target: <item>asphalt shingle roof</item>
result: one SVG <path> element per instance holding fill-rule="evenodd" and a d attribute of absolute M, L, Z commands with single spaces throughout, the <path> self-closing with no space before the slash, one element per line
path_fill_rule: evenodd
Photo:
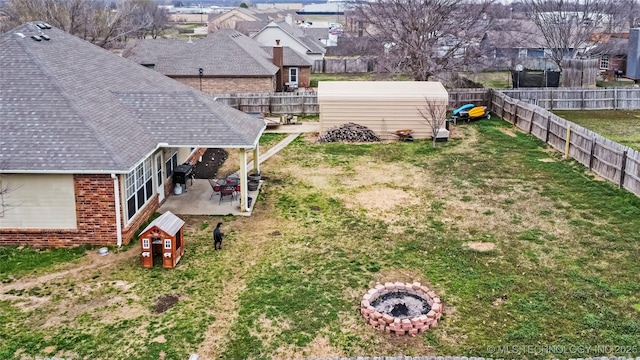
<path fill-rule="evenodd" d="M 308 58 L 300 54 L 294 50 L 289 47 L 284 46 L 283 49 L 283 66 L 291 66 L 310 67 L 313 65 L 308 59 Z M 274 48 L 265 46 L 266 47 L 262 47 L 265 52 L 272 54 Z"/>
<path fill-rule="evenodd" d="M 173 39 L 154 39 L 138 40 L 126 51 L 124 56 L 141 64 L 154 64 L 156 71 L 168 76 L 197 76 L 201 67 L 205 76 L 256 76 L 269 77 L 274 75 L 278 69 L 260 48 L 260 44 L 235 30 L 229 29 L 223 29 L 211 34 L 205 38 L 193 40 Z"/>
<path fill-rule="evenodd" d="M 39 30 L 34 23 L 27 23 L 0 36 L 0 162 L 2 171 L 12 172 L 85 173 L 129 172 L 159 146 L 177 146 L 232 148 L 250 148 L 255 146 L 265 126 L 263 122 L 241 112 L 214 101 L 210 96 L 55 28 Z M 34 41 L 31 36 L 44 32 L 51 40 Z"/>

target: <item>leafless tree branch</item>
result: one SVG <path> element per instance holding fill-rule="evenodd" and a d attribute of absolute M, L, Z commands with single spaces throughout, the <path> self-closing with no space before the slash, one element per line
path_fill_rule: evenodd
<path fill-rule="evenodd" d="M 415 80 L 426 81 L 442 72 L 457 71 L 460 67 L 476 60 L 474 52 L 469 52 L 479 41 L 481 36 L 492 26 L 486 12 L 492 0 L 469 2 L 454 0 L 382 0 L 364 1 L 358 0 L 353 15 L 356 22 L 362 24 L 358 32 L 365 33 L 384 45 L 386 50 L 379 58 L 379 62 L 390 72 L 403 72 L 411 75 Z"/>
<path fill-rule="evenodd" d="M 432 145 L 435 149 L 436 145 L 437 136 L 440 130 L 446 122 L 446 106 L 443 106 L 442 102 L 432 99 L 425 97 L 425 106 L 417 109 L 421 117 L 425 120 L 432 132 Z"/>

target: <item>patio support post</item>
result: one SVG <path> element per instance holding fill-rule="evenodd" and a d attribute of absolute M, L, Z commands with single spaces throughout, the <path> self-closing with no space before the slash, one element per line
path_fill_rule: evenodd
<path fill-rule="evenodd" d="M 244 149 L 240 149 L 240 209 L 242 213 L 248 211 L 247 202 L 247 175 L 248 177 L 247 170 L 247 162 L 246 149 L 242 148 Z"/>
<path fill-rule="evenodd" d="M 260 153 L 259 149 L 259 145 L 255 145 L 257 146 L 253 149 L 253 168 L 255 169 L 255 173 L 260 174 L 260 164 L 259 157 Z"/>

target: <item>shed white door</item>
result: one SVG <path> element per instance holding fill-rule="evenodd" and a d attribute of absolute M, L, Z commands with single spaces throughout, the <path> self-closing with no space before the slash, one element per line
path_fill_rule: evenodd
<path fill-rule="evenodd" d="M 163 161 L 162 154 L 161 152 L 155 155 L 155 167 L 156 183 L 158 196 L 158 201 L 161 202 L 164 200 L 165 196 L 164 184 L 163 167 Z"/>

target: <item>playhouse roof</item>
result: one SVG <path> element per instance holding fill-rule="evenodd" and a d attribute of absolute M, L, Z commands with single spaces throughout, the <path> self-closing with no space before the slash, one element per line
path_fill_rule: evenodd
<path fill-rule="evenodd" d="M 182 227 L 185 223 L 184 221 L 171 212 L 168 211 L 163 214 L 151 222 L 141 233 L 144 233 L 155 227 L 172 236 L 174 236 Z"/>

